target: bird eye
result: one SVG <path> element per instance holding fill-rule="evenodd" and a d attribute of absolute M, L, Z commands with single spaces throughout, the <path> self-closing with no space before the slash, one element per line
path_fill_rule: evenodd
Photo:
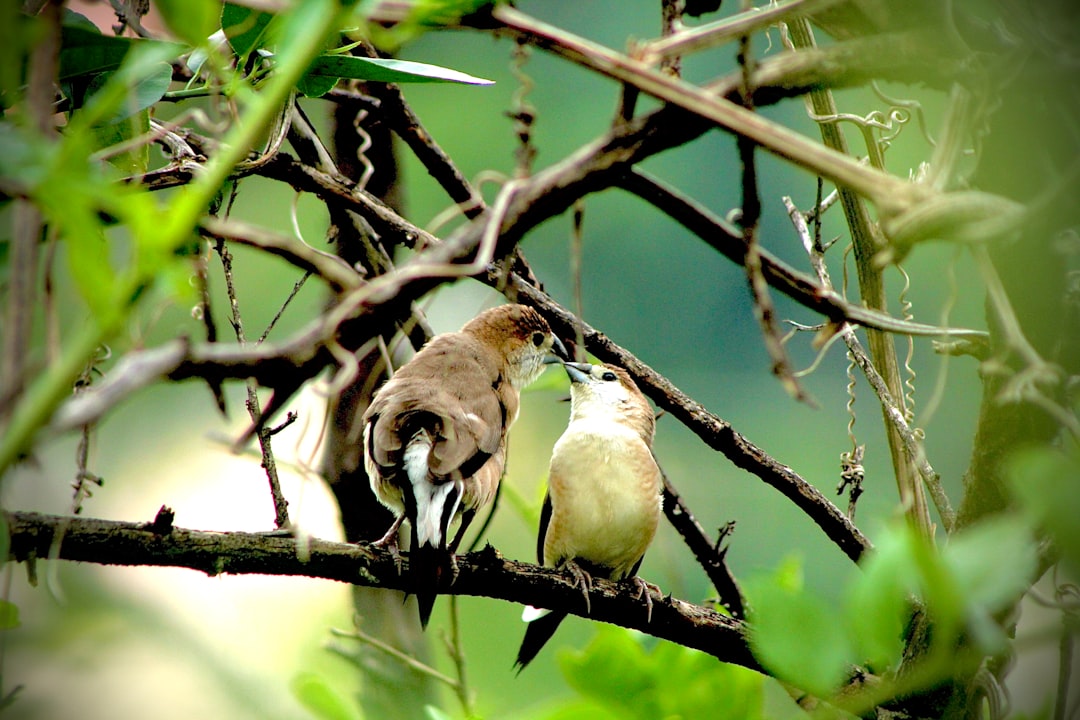
<path fill-rule="evenodd" d="M 545 339 L 544 333 L 540 332 L 534 332 L 531 339 L 533 344 L 537 347 L 540 347 L 543 343 Z"/>
<path fill-rule="evenodd" d="M 607 371 L 602 374 L 601 379 L 604 381 L 616 381 L 616 374 L 610 371 Z"/>

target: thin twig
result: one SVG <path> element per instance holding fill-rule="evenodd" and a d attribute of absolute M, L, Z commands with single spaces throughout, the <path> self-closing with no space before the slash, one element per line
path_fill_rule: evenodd
<path fill-rule="evenodd" d="M 764 248 L 759 249 L 763 274 L 770 285 L 802 305 L 824 315 L 835 323 L 849 322 L 866 327 L 906 335 L 942 337 L 986 338 L 986 332 L 959 328 L 947 328 L 917 323 L 907 323 L 880 312 L 847 302 L 839 294 L 807 275 L 795 270 Z M 740 233 L 726 221 L 694 201 L 639 169 L 635 169 L 619 179 L 618 186 L 649 202 L 681 224 L 730 260 L 742 265 L 745 246 Z"/>
<path fill-rule="evenodd" d="M 405 665 L 452 688 L 457 692 L 458 688 L 458 682 L 445 674 L 390 645 L 358 629 L 348 631 L 331 628 L 330 633 L 337 637 L 356 640 L 377 649 Z"/>
<path fill-rule="evenodd" d="M 774 307 L 762 269 L 757 233 L 761 214 L 761 205 L 756 166 L 755 143 L 741 134 L 737 140 L 742 169 L 742 205 L 739 222 L 742 228 L 742 238 L 745 249 L 743 263 L 753 301 L 753 311 L 759 325 L 765 346 L 772 363 L 772 371 L 788 394 L 794 399 L 814 405 L 794 376 L 776 323 Z M 754 65 L 749 36 L 744 34 L 740 39 L 738 59 L 743 75 L 742 99 L 744 108 L 753 113 L 753 89 L 750 84 Z"/>
<path fill-rule="evenodd" d="M 839 182 L 838 190 L 853 243 L 861 299 L 868 307 L 882 311 L 888 309 L 881 269 L 872 261 L 881 243 L 865 202 L 853 187 Z M 900 433 L 888 417 L 890 405 L 883 404 L 885 427 L 900 501 L 912 523 L 925 535 L 932 535 L 929 510 L 918 471 L 909 460 L 903 448 L 905 443 Z M 903 394 L 899 365 L 891 338 L 879 332 L 867 332 L 867 338 L 874 364 L 884 381 L 890 397 L 902 400 Z M 811 25 L 801 17 L 789 22 L 788 29 L 793 47 L 801 53 L 816 47 Z M 829 88 L 818 88 L 809 93 L 809 102 L 814 114 L 821 116 L 836 116 L 837 106 Z M 820 124 L 822 144 L 848 157 L 847 141 L 835 124 Z"/>
<path fill-rule="evenodd" d="M 725 538 L 732 530 L 721 534 L 715 543 L 708 536 L 665 474 L 663 492 L 663 507 L 665 514 L 672 526 L 678 531 L 717 591 L 720 602 L 735 619 L 745 619 L 745 606 L 739 586 L 726 564 L 726 548 L 720 546 Z"/>
<path fill-rule="evenodd" d="M 275 513 L 275 525 L 277 529 L 285 529 L 289 527 L 288 504 L 282 493 L 272 450 L 270 430 L 263 423 L 263 417 L 255 381 L 248 379 L 247 384 L 247 394 L 246 407 L 256 430 L 262 458 L 261 464 L 266 473 Z M 230 302 L 230 319 L 238 343 L 242 346 L 247 345 L 232 272 L 232 256 L 224 242 L 219 240 L 216 244 L 216 249 L 222 264 L 225 280 L 227 295 Z"/>
<path fill-rule="evenodd" d="M 292 236 L 281 234 L 256 226 L 234 220 L 225 220 L 212 216 L 208 216 L 200 222 L 200 231 L 205 235 L 216 240 L 223 240 L 258 248 L 272 255 L 278 256 L 306 272 L 316 274 L 337 291 L 352 290 L 363 284 L 360 275 L 338 256 L 319 250 Z"/>
<path fill-rule="evenodd" d="M 877 395 L 889 424 L 900 437 L 909 461 L 917 471 L 936 505 L 946 531 L 951 532 L 955 524 L 955 513 L 941 483 L 939 475 L 935 472 L 927 459 L 921 441 L 910 427 L 904 412 L 895 402 L 887 386 L 850 326 L 844 325 L 837 330 L 842 336 L 851 356 L 862 371 Z M 799 237 L 819 274 L 819 278 L 823 285 L 832 286 L 828 275 L 824 268 L 824 262 L 814 245 L 805 217 L 788 197 L 784 197 L 783 202 Z"/>
<path fill-rule="evenodd" d="M 450 624 L 449 636 L 445 639 L 448 652 L 454 665 L 457 676 L 457 680 L 453 687 L 466 718 L 474 717 L 472 694 L 468 686 L 466 658 L 461 640 L 458 600 L 457 596 L 451 596 L 449 600 Z"/>

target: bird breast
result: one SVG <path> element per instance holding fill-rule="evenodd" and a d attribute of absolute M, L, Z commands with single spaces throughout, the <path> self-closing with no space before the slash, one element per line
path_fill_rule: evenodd
<path fill-rule="evenodd" d="M 556 444 L 551 464 L 550 487 L 552 514 L 545 542 L 545 559 L 551 566 L 565 559 L 578 558 L 612 570 L 611 579 L 624 578 L 644 554 L 656 531 L 661 510 L 660 474 L 647 445 L 635 431 L 620 424 L 591 421 L 587 423 L 573 422 Z"/>

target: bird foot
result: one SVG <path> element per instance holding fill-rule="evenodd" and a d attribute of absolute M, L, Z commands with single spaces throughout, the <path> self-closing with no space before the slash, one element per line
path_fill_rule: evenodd
<path fill-rule="evenodd" d="M 399 577 L 402 573 L 403 569 L 398 537 L 398 532 L 403 522 L 404 516 L 396 519 L 387 532 L 379 539 L 371 543 L 372 546 L 386 549 L 392 555 Z"/>
<path fill-rule="evenodd" d="M 636 576 L 626 579 L 635 586 L 637 590 L 635 598 L 639 600 L 644 599 L 647 609 L 647 623 L 651 623 L 652 612 L 653 608 L 653 594 L 659 599 L 663 599 L 663 595 L 661 589 L 656 585 L 648 582 Z"/>
<path fill-rule="evenodd" d="M 562 569 L 569 572 L 574 577 L 574 585 L 580 589 L 584 598 L 586 607 L 586 614 L 591 616 L 591 609 L 590 592 L 592 589 L 592 580 L 591 575 L 572 560 L 568 560 L 564 564 Z"/>

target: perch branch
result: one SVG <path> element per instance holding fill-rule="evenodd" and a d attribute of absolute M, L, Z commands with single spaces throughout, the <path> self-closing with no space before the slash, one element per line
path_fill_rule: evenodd
<path fill-rule="evenodd" d="M 208 532 L 136 523 L 25 513 L 7 514 L 11 537 L 11 556 L 18 561 L 48 557 L 54 539 L 62 529 L 64 535 L 52 558 L 109 565 L 185 567 L 214 576 L 225 574 L 255 574 L 313 577 L 358 585 L 412 592 L 409 572 L 400 572 L 390 551 L 365 544 L 347 544 L 314 539 L 302 540 L 239 532 Z M 506 559 L 491 547 L 457 557 L 457 576 L 447 593 L 492 598 L 550 608 L 633 629 L 705 652 L 723 661 L 762 671 L 748 647 L 745 624 L 703 607 L 673 598 L 653 599 L 652 622 L 647 622 L 645 603 L 626 585 L 595 578 L 590 595 L 591 616 L 586 614 L 580 590 L 569 577 L 555 570 Z"/>

